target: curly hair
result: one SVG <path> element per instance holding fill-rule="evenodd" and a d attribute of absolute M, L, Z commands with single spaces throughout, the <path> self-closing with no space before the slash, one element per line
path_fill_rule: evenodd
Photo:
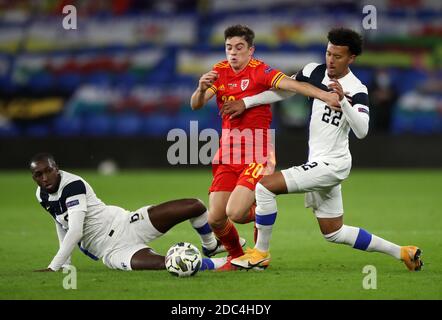
<path fill-rule="evenodd" d="M 362 36 L 358 33 L 350 29 L 340 28 L 337 28 L 330 30 L 327 37 L 330 42 L 334 45 L 341 46 L 348 46 L 350 52 L 358 57 L 362 52 Z"/>

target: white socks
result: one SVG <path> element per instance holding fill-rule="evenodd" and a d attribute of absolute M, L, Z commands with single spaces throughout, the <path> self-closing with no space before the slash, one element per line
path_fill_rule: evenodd
<path fill-rule="evenodd" d="M 269 251 L 271 235 L 272 235 L 272 229 L 276 219 L 277 213 L 276 195 L 263 186 L 261 183 L 258 183 L 255 191 L 257 207 L 256 208 L 255 222 L 258 230 L 258 234 L 257 241 L 255 245 L 255 248 L 261 251 Z"/>
<path fill-rule="evenodd" d="M 340 229 L 330 234 L 324 235 L 324 238 L 328 241 L 336 243 L 340 243 L 349 245 L 356 249 L 372 252 L 381 252 L 392 256 L 398 259 L 401 259 L 400 252 L 401 247 L 395 244 L 376 236 L 369 233 L 363 229 L 356 227 L 344 225 Z"/>
<path fill-rule="evenodd" d="M 349 245 L 356 249 L 372 252 L 381 252 L 392 256 L 398 259 L 401 259 L 401 247 L 370 233 L 363 229 L 351 226 L 343 225 L 340 229 L 330 234 L 324 235 L 325 239 L 331 242 Z M 256 208 L 256 226 L 258 230 L 258 236 L 255 248 L 261 251 L 269 251 L 272 229 L 276 220 L 277 210 L 276 195 L 270 191 L 260 183 L 258 183 L 255 191 L 257 207 Z"/>
<path fill-rule="evenodd" d="M 189 219 L 190 222 L 192 226 L 198 233 L 201 239 L 202 245 L 206 248 L 210 250 L 215 248 L 217 244 L 217 241 L 213 232 L 210 226 L 207 221 L 208 217 L 208 212 L 206 211 L 201 215 L 197 217 Z"/>

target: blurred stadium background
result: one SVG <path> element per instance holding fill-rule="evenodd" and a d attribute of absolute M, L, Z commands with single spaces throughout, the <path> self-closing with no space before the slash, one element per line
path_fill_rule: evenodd
<path fill-rule="evenodd" d="M 0 299 L 370 299 L 441 299 L 441 268 L 442 228 L 440 216 L 442 180 L 442 2 L 438 0 L 313 1 L 307 0 L 150 0 L 38 1 L 0 0 L 0 262 Z M 303 196 L 278 197 L 279 218 L 272 242 L 273 265 L 265 273 L 202 273 L 190 281 L 181 282 L 162 271 L 149 273 L 148 282 L 144 273 L 115 273 L 100 263 L 94 264 L 77 249 L 73 260 L 79 271 L 79 290 L 63 290 L 63 273 L 52 275 L 29 272 L 45 266 L 58 246 L 53 225 L 35 200 L 35 186 L 27 170 L 29 157 L 43 150 L 53 153 L 61 167 L 79 174 L 89 181 L 104 202 L 133 210 L 145 205 L 183 197 L 199 197 L 207 204 L 207 189 L 211 180 L 211 166 L 170 166 L 166 152 L 171 144 L 165 137 L 171 128 L 182 128 L 187 131 L 191 120 L 197 120 L 199 129 L 221 127 L 215 102 L 201 110 L 191 112 L 189 100 L 201 74 L 210 70 L 214 63 L 224 58 L 223 31 L 226 26 L 239 23 L 247 24 L 256 31 L 256 57 L 291 75 L 307 63 L 324 61 L 327 31 L 332 27 L 345 26 L 361 31 L 365 39 L 365 51 L 352 67 L 353 72 L 369 87 L 371 124 L 368 138 L 358 141 L 351 135 L 354 170 L 344 186 L 346 221 L 400 244 L 415 244 L 423 247 L 425 266 L 424 272 L 409 274 L 400 263 L 382 255 L 370 254 L 327 244 L 320 234 L 309 210 L 303 208 Z M 278 168 L 304 163 L 307 156 L 308 111 L 305 97 L 296 96 L 273 106 Z M 199 240 L 186 222 L 152 244 L 158 252 L 164 252 L 174 243 L 185 240 L 196 244 Z M 369 262 L 379 269 L 379 290 L 366 290 L 361 287 L 362 270 Z M 62 8 L 70 4 L 76 5 L 78 17 L 76 30 L 64 30 Z M 377 10 L 377 29 L 363 30 L 364 5 L 374 5 Z M 252 225 L 238 225 L 239 232 L 252 244 Z M 96 172 L 112 172 L 114 164 L 124 171 L 112 176 L 104 176 Z"/>
<path fill-rule="evenodd" d="M 215 104 L 196 112 L 190 111 L 189 100 L 201 74 L 208 71 L 216 61 L 224 59 L 223 30 L 227 25 L 239 23 L 248 24 L 256 33 L 256 57 L 290 75 L 310 61 L 324 62 L 326 35 L 330 27 L 343 26 L 361 31 L 365 39 L 365 51 L 351 69 L 369 87 L 371 114 L 370 134 L 367 139 L 352 146 L 355 166 L 439 167 L 442 163 L 441 141 L 442 133 L 442 3 L 436 0 L 315 1 L 263 0 L 168 0 L 26 1 L 0 0 L 0 154 L 0 169 L 24 168 L 30 155 L 41 150 L 52 151 L 63 165 L 70 167 L 95 167 L 104 160 L 112 159 L 122 168 L 168 166 L 166 133 L 173 128 L 188 129 L 190 120 L 198 120 L 199 129 L 221 127 Z M 307 152 L 307 125 L 309 114 L 305 98 L 297 96 L 274 106 L 273 126 L 276 130 L 279 166 L 305 160 Z M 76 5 L 78 17 L 76 30 L 64 30 L 62 8 L 69 4 Z M 377 29 L 362 29 L 363 7 L 369 4 L 377 8 Z"/>

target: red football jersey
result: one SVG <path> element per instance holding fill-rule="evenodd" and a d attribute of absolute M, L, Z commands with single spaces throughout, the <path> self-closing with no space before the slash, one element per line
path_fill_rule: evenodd
<path fill-rule="evenodd" d="M 217 103 L 219 110 L 226 101 L 231 101 L 258 94 L 271 88 L 276 88 L 280 80 L 283 78 L 284 74 L 278 70 L 273 69 L 260 60 L 252 58 L 244 69 L 240 73 L 235 73 L 226 60 L 219 63 L 214 66 L 213 70 L 218 72 L 219 76 L 210 89 L 216 94 Z M 240 129 L 251 128 L 257 128 L 268 129 L 272 120 L 272 116 L 269 104 L 257 107 L 246 109 L 242 115 L 234 119 L 230 120 L 228 115 L 222 117 L 222 129 L 231 129 L 236 128 Z"/>
<path fill-rule="evenodd" d="M 246 109 L 240 116 L 233 119 L 229 119 L 230 115 L 222 116 L 222 136 L 220 142 L 220 147 L 212 162 L 214 164 L 220 163 L 225 164 L 247 164 L 253 162 L 265 163 L 268 156 L 268 150 L 274 148 L 270 144 L 271 137 L 267 131 L 270 127 L 272 116 L 270 105 L 266 104 L 252 108 Z M 240 73 L 235 73 L 226 60 L 215 65 L 213 69 L 218 72 L 219 77 L 210 88 L 216 95 L 218 108 L 221 109 L 225 101 L 231 101 L 258 94 L 271 88 L 277 88 L 279 82 L 285 75 L 278 70 L 273 69 L 261 61 L 252 58 L 244 69 Z M 242 136 L 246 131 L 250 131 L 251 135 Z M 239 134 L 235 133 L 238 131 L 242 132 Z"/>

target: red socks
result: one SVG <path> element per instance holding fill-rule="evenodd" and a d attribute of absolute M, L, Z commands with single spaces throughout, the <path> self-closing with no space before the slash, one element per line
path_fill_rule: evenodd
<path fill-rule="evenodd" d="M 226 224 L 222 227 L 218 229 L 212 228 L 216 236 L 221 242 L 225 247 L 230 257 L 235 258 L 241 256 L 244 254 L 243 250 L 239 242 L 239 235 L 233 223 L 228 219 L 227 220 Z"/>

